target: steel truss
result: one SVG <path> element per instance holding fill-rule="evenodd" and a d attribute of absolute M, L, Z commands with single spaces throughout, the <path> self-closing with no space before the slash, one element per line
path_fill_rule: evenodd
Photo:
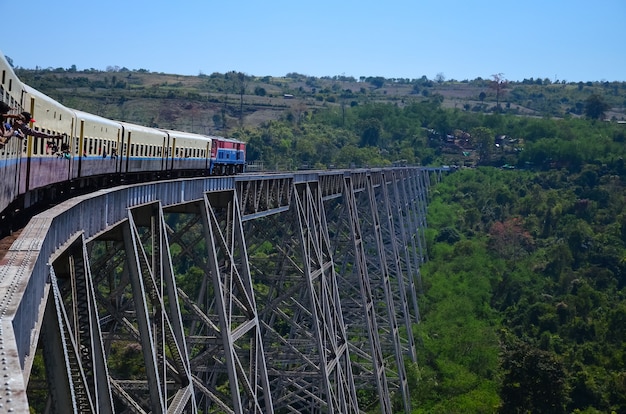
<path fill-rule="evenodd" d="M 412 412 L 408 369 L 416 369 L 417 353 L 412 331 L 419 318 L 418 295 L 421 289 L 420 266 L 425 259 L 425 220 L 429 172 L 414 168 L 389 169 L 241 177 L 213 185 L 198 198 L 163 204 L 149 196 L 149 190 L 136 192 L 124 218 L 92 234 L 76 231 L 50 256 L 40 322 L 36 330 L 43 368 L 37 368 L 36 358 L 26 358 L 28 397 L 37 398 L 37 390 L 46 380 L 45 412 L 142 413 L 362 413 L 375 409 L 383 413 Z"/>

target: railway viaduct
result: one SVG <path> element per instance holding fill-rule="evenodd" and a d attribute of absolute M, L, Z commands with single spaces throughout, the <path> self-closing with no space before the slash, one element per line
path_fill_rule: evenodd
<path fill-rule="evenodd" d="M 419 321 L 420 264 L 425 260 L 425 220 L 428 188 L 443 170 L 412 167 L 375 169 L 246 174 L 230 177 L 183 179 L 105 189 L 67 201 L 33 217 L 0 261 L 0 413 L 29 413 L 29 407 L 41 412 L 62 413 L 328 413 L 411 412 L 410 379 L 416 368 L 416 350 L 411 327 Z"/>

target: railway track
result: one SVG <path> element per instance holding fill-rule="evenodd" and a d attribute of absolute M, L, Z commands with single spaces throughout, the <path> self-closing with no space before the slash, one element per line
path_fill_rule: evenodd
<path fill-rule="evenodd" d="M 24 228 L 20 228 L 20 229 L 13 231 L 10 235 L 0 238 L 0 265 L 2 265 L 2 261 L 4 258 L 8 250 L 16 239 L 17 239 Z"/>

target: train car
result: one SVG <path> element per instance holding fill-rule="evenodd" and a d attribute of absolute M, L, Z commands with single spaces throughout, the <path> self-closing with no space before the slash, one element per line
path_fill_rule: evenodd
<path fill-rule="evenodd" d="M 204 174 L 208 175 L 210 167 L 212 140 L 211 138 L 203 135 L 178 131 L 168 130 L 164 130 L 168 135 L 169 140 L 168 153 L 168 158 L 166 162 L 166 170 L 181 171 L 180 176 L 186 175 L 185 171 L 204 171 Z"/>
<path fill-rule="evenodd" d="M 30 126 L 33 130 L 55 135 L 65 134 L 65 138 L 61 140 L 41 138 L 28 135 L 23 141 L 22 150 L 19 166 L 19 185 L 18 190 L 19 194 L 24 196 L 23 209 L 50 197 L 56 198 L 54 184 L 68 180 L 70 165 L 57 156 L 55 148 L 68 143 L 69 137 L 68 133 L 71 129 L 73 121 L 73 111 L 44 94 L 26 85 L 22 85 L 22 109 L 30 113 L 35 120 Z"/>
<path fill-rule="evenodd" d="M 120 172 L 125 180 L 129 180 L 134 181 L 139 180 L 160 179 L 166 163 L 168 149 L 168 136 L 166 132 L 158 129 L 147 127 L 126 122 L 120 122 L 122 129 L 121 139 L 119 149 L 119 158 Z"/>
<path fill-rule="evenodd" d="M 91 177 L 99 177 L 120 173 L 120 165 L 117 154 L 122 137 L 122 123 L 78 110 L 72 110 L 74 115 L 71 141 L 68 146 L 61 148 L 58 156 L 66 160 L 71 166 L 71 180 L 80 182 L 89 181 Z"/>
<path fill-rule="evenodd" d="M 22 157 L 22 142 L 18 139 L 11 139 L 5 145 L 0 148 L 0 212 L 3 212 L 2 219 L 10 220 L 7 209 L 17 198 L 19 194 L 19 188 L 20 164 Z M 0 52 L 0 70 L 1 72 L 0 93 L 2 101 L 8 104 L 15 109 L 18 114 L 21 110 L 20 101 L 22 94 L 23 88 L 22 84 L 5 58 Z"/>
<path fill-rule="evenodd" d="M 245 143 L 241 141 L 237 140 L 220 137 L 212 137 L 213 141 L 211 157 L 210 175 L 229 175 L 243 172 L 245 168 Z"/>

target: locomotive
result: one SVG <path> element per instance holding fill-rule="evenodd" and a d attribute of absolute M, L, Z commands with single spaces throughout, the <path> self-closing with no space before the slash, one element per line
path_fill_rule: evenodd
<path fill-rule="evenodd" d="M 23 139 L 11 138 L 0 150 L 0 230 L 5 232 L 20 212 L 52 203 L 78 193 L 113 185 L 185 177 L 212 175 L 230 175 L 243 172 L 245 168 L 245 143 L 237 140 L 186 132 L 148 127 L 110 119 L 67 107 L 20 81 L 2 53 L 0 53 L 1 82 L 0 86 L 1 100 L 13 108 L 12 113 L 29 112 L 34 119 L 31 129 L 49 134 L 62 135 L 62 139 L 50 139 L 28 136 Z"/>

